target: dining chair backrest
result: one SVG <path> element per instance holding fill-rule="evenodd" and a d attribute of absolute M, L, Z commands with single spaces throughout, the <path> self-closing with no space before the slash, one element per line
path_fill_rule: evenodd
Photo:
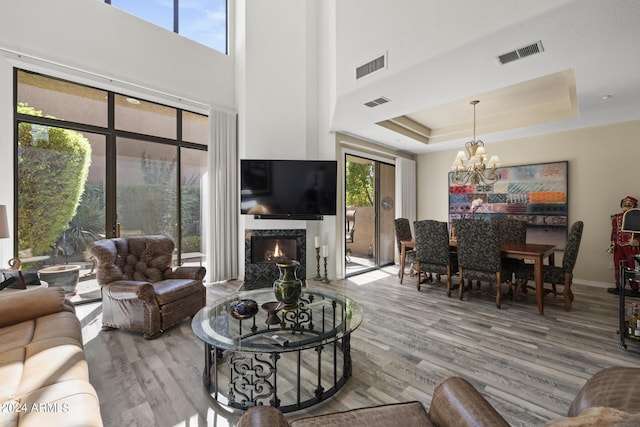
<path fill-rule="evenodd" d="M 450 251 L 449 246 L 448 223 L 435 220 L 421 220 L 414 222 L 414 228 L 416 244 L 416 259 L 422 263 L 442 265 L 445 266 L 450 264 Z"/>
<path fill-rule="evenodd" d="M 562 263 L 562 267 L 565 272 L 572 273 L 574 267 L 576 262 L 581 240 L 582 235 L 583 231 L 583 221 L 576 221 L 572 226 L 569 233 L 567 243 L 565 249 Z"/>
<path fill-rule="evenodd" d="M 514 219 L 499 219 L 494 221 L 498 227 L 499 238 L 501 243 L 526 243 L 527 226 L 527 222 L 525 221 Z"/>
<path fill-rule="evenodd" d="M 457 249 L 459 266 L 464 269 L 493 272 L 501 271 L 502 267 L 500 245 L 498 230 L 496 223 L 477 220 L 461 221 L 457 224 Z"/>
<path fill-rule="evenodd" d="M 409 220 L 406 218 L 395 218 L 394 223 L 396 236 L 396 240 L 399 254 L 401 251 L 401 241 L 411 240 L 413 239 Z"/>

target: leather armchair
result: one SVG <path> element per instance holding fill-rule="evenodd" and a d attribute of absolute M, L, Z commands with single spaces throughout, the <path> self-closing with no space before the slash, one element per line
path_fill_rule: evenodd
<path fill-rule="evenodd" d="M 171 268 L 172 256 L 175 246 L 172 240 L 165 236 L 136 236 L 134 237 L 107 239 L 96 241 L 89 246 L 87 250 L 97 259 L 97 278 L 102 290 L 103 312 L 103 330 L 117 328 L 143 333 L 145 339 L 154 339 L 161 335 L 163 331 L 181 321 L 186 317 L 192 316 L 206 304 L 206 292 L 203 282 L 206 271 L 204 267 L 179 267 L 175 269 Z"/>

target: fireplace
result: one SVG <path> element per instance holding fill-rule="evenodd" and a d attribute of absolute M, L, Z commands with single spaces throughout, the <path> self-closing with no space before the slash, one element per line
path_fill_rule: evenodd
<path fill-rule="evenodd" d="M 288 236 L 251 236 L 251 264 L 273 264 L 285 261 L 298 259 L 297 242 L 297 238 Z"/>
<path fill-rule="evenodd" d="M 296 260 L 301 263 L 296 272 L 299 279 L 306 280 L 306 229 L 293 229 L 291 230 L 245 230 L 245 272 L 244 289 L 254 289 L 271 286 L 274 280 L 278 278 L 279 274 L 276 263 L 288 260 Z"/>

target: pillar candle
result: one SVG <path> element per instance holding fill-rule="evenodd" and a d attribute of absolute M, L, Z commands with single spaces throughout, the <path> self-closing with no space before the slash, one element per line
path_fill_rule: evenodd
<path fill-rule="evenodd" d="M 324 245 L 323 247 L 322 245 L 322 256 L 324 257 L 328 257 L 328 245 Z"/>
<path fill-rule="evenodd" d="M 319 236 L 315 236 L 315 248 L 319 248 L 320 246 L 320 238 Z"/>

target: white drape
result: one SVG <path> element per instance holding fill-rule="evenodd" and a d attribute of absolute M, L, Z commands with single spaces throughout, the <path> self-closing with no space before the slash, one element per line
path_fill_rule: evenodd
<path fill-rule="evenodd" d="M 207 278 L 208 282 L 216 282 L 238 278 L 238 215 L 239 211 L 237 197 L 237 169 L 238 161 L 237 157 L 236 124 L 236 114 L 222 111 L 210 110 L 209 118 L 210 130 L 208 157 L 208 177 L 203 193 L 205 197 L 203 217 L 205 224 L 203 233 L 206 233 L 206 258 Z"/>
<path fill-rule="evenodd" d="M 395 214 L 396 218 L 408 218 L 413 229 L 413 224 L 416 219 L 416 213 L 417 205 L 416 200 L 417 196 L 416 191 L 416 161 L 399 157 L 395 161 L 395 169 L 396 177 L 395 182 L 396 186 L 395 191 L 396 198 L 395 209 Z"/>

